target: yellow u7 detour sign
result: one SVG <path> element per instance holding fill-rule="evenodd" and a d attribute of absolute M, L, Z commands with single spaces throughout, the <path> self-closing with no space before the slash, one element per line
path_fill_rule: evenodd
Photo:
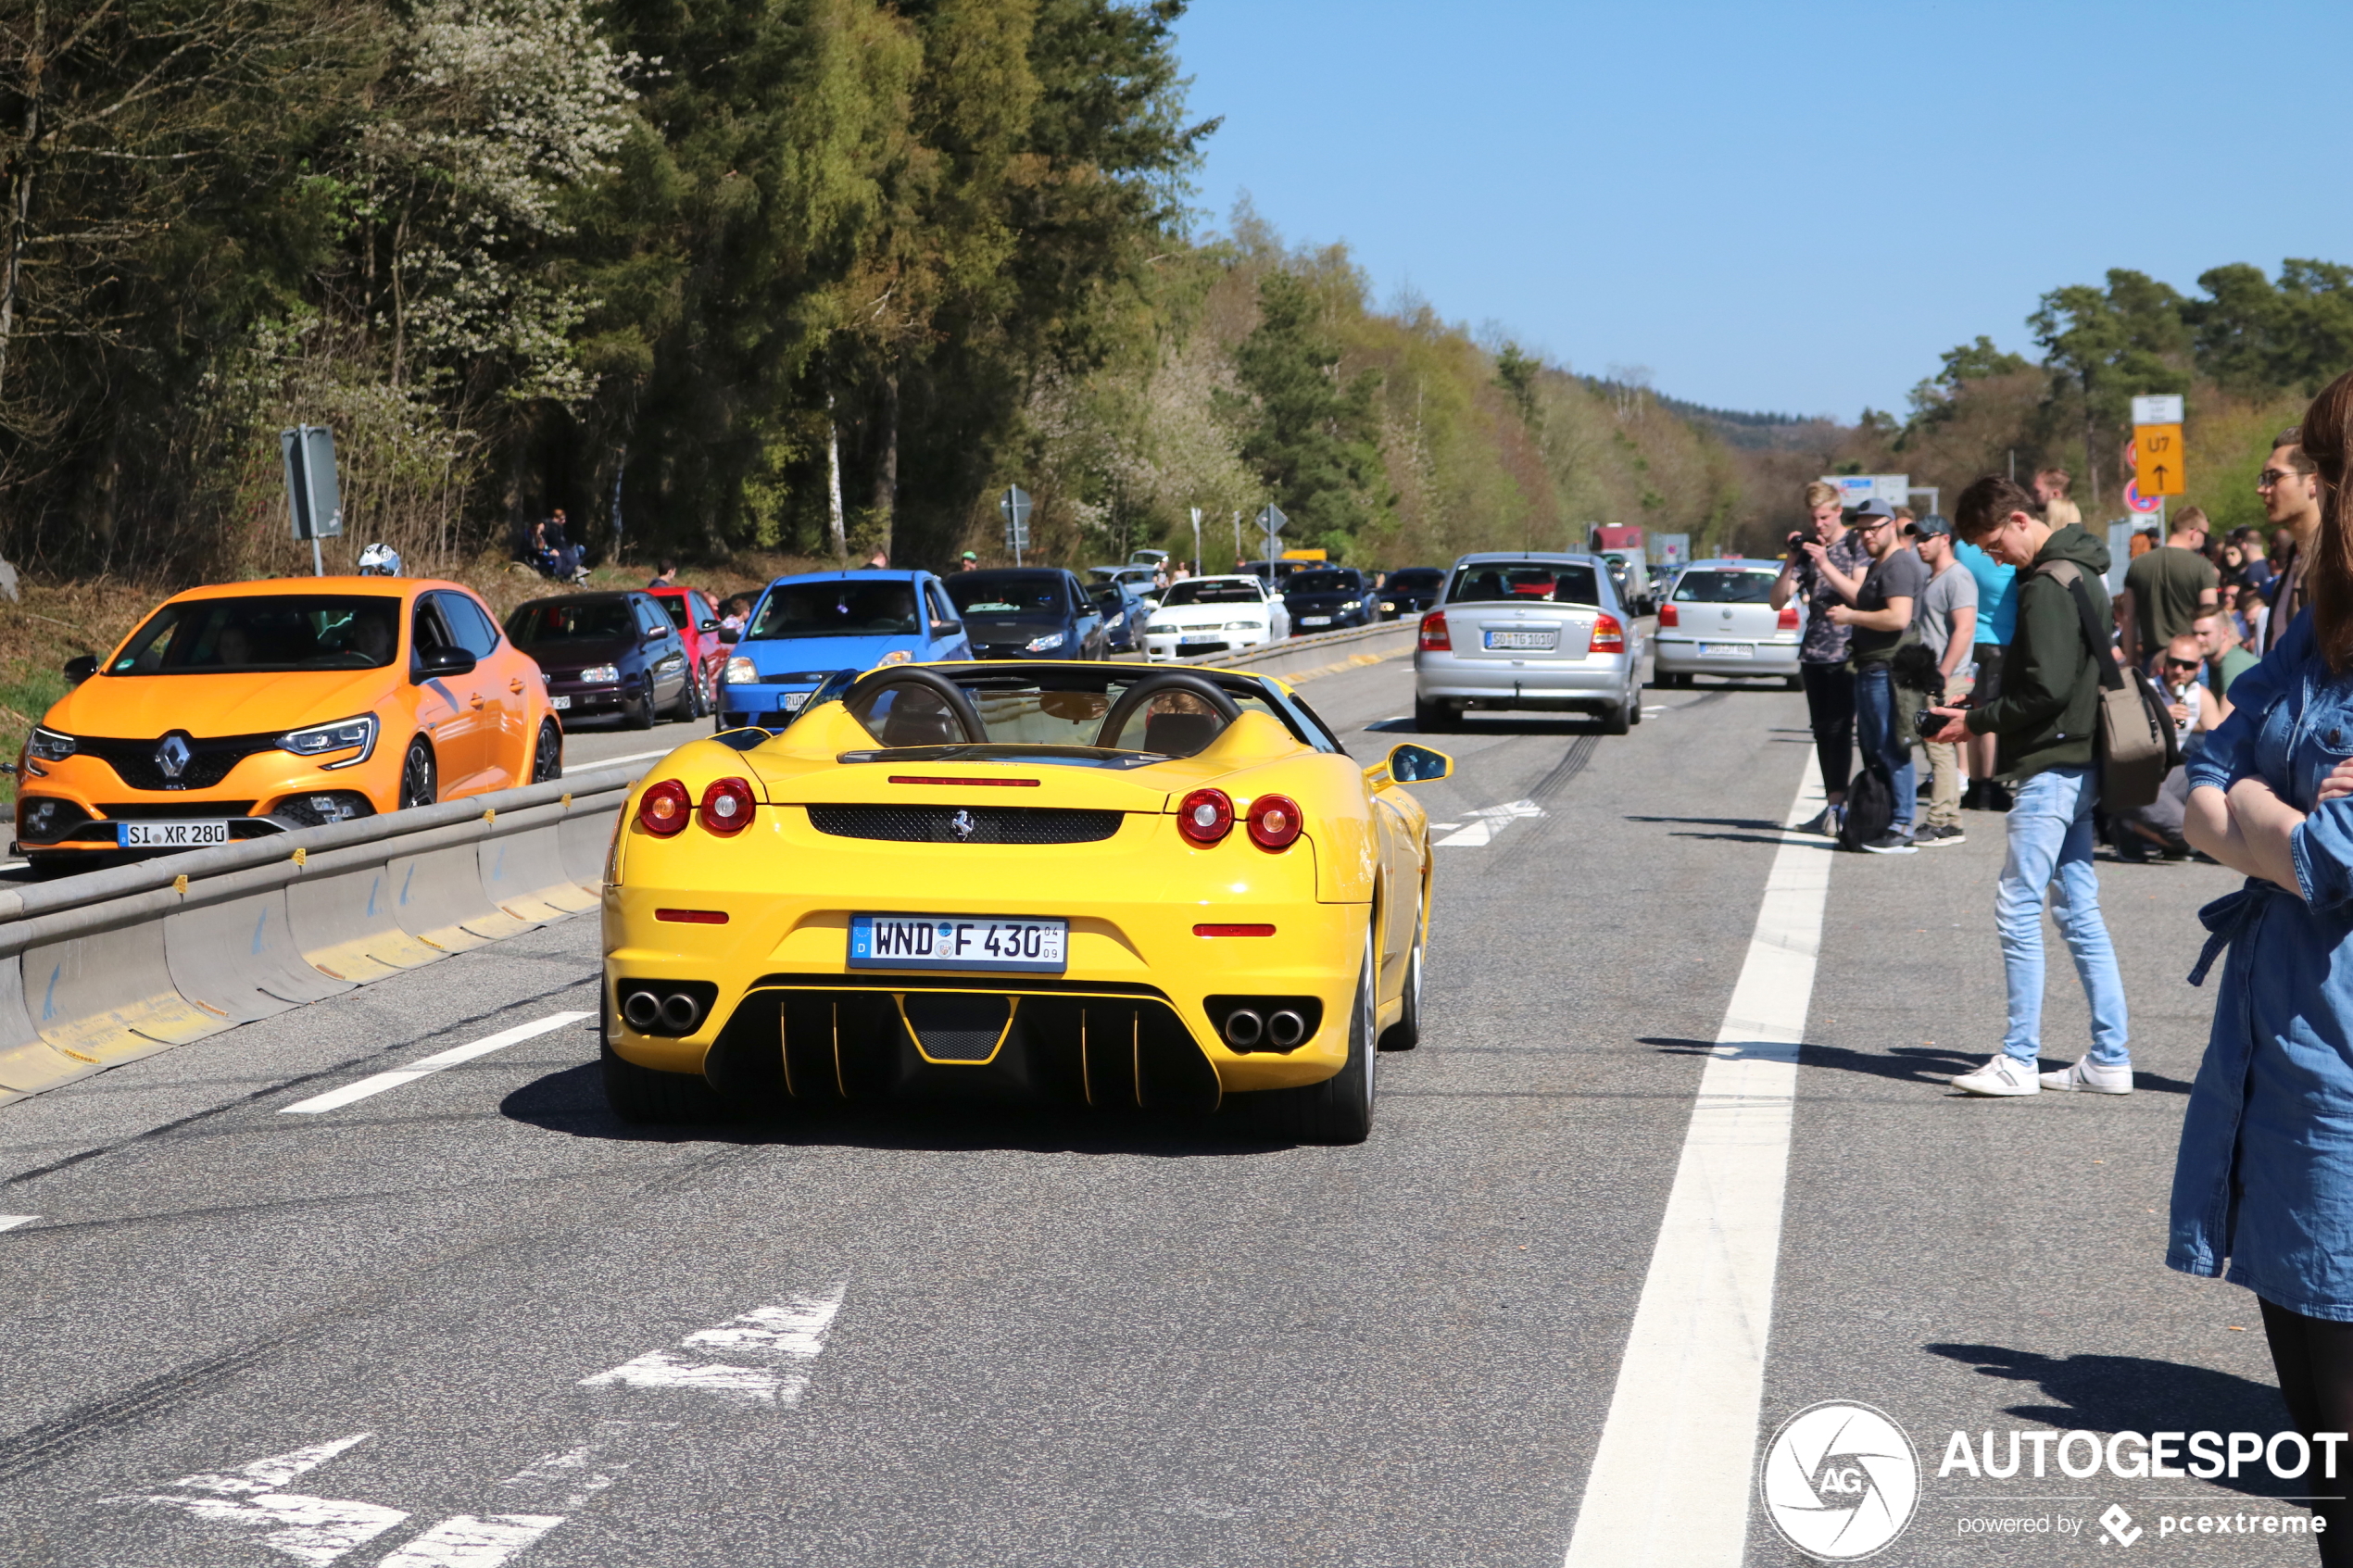
<path fill-rule="evenodd" d="M 2185 488 L 2185 470 L 2182 427 L 2179 423 L 2137 426 L 2134 432 L 2135 484 L 2139 494 L 2145 496 L 2182 495 Z"/>

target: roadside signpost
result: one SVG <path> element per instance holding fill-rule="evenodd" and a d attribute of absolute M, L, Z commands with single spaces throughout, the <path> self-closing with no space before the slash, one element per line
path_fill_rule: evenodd
<path fill-rule="evenodd" d="M 1202 559 L 1201 531 L 1202 509 L 1198 507 L 1189 508 L 1194 541 L 1194 547 L 1191 570 L 1197 574 L 1204 569 Z"/>
<path fill-rule="evenodd" d="M 2179 395 L 2136 396 L 2133 400 L 2133 435 L 2132 452 L 2135 473 L 2132 486 L 2140 497 L 2153 498 L 2183 494 L 2185 486 L 2185 469 L 2183 435 L 2183 400 Z"/>
<path fill-rule="evenodd" d="M 1847 475 L 1822 475 L 1821 479 L 1840 491 L 1842 508 L 1850 511 L 1870 500 L 1878 500 L 1892 508 L 1909 505 L 1910 489 L 1908 474 L 1851 474 Z"/>
<path fill-rule="evenodd" d="M 315 575 L 324 575 L 319 540 L 341 535 L 344 528 L 332 429 L 301 425 L 282 432 L 282 449 L 294 539 L 311 543 Z"/>
<path fill-rule="evenodd" d="M 1265 558 L 1268 563 L 1268 577 L 1270 583 L 1275 581 L 1274 561 L 1276 558 L 1275 544 L 1289 520 L 1278 507 L 1270 502 L 1257 515 L 1256 521 L 1265 537 Z"/>
<path fill-rule="evenodd" d="M 1000 499 L 999 508 L 1006 522 L 1006 543 L 1015 555 L 1017 567 L 1022 564 L 1022 556 L 1028 544 L 1027 521 L 1034 509 L 1034 504 L 1030 495 L 1018 485 L 1011 485 Z"/>

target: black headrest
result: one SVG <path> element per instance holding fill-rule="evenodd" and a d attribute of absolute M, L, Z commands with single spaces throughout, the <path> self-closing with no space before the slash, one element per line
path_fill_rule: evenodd
<path fill-rule="evenodd" d="M 1223 721 L 1217 715 L 1185 712 L 1153 712 L 1147 717 L 1142 747 L 1145 751 L 1169 756 L 1182 757 L 1194 755 L 1211 743 L 1223 727 Z"/>

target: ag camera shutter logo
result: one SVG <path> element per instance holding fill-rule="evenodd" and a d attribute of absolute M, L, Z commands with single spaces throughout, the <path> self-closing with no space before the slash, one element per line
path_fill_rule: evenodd
<path fill-rule="evenodd" d="M 1844 1401 L 1824 1401 L 1799 1411 L 1779 1427 L 1766 1451 L 1758 1483 L 1766 1514 L 1783 1539 L 1804 1554 L 1822 1562 L 1850 1562 L 1868 1558 L 1893 1543 L 1911 1522 L 1919 1496 L 1919 1468 L 1917 1453 L 1906 1434 L 1888 1416 L 1871 1406 Z"/>

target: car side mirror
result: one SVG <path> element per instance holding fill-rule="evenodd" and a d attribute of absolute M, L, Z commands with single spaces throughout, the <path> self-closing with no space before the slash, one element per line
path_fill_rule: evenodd
<path fill-rule="evenodd" d="M 716 633 L 718 641 L 724 645 L 734 645 L 740 641 L 742 633 L 738 629 L 721 627 Z"/>
<path fill-rule="evenodd" d="M 721 630 L 720 622 L 716 618 L 703 620 L 698 626 L 698 633 L 705 634 L 714 633 Z"/>
<path fill-rule="evenodd" d="M 1404 744 L 1392 748 L 1388 759 L 1390 776 L 1394 782 L 1409 784 L 1441 780 L 1451 776 L 1453 760 L 1446 755 L 1417 745 Z"/>
<path fill-rule="evenodd" d="M 62 666 L 62 671 L 70 684 L 77 685 L 94 675 L 98 667 L 97 658 L 94 655 L 82 655 L 69 660 Z"/>
<path fill-rule="evenodd" d="M 478 664 L 475 657 L 462 647 L 445 646 L 426 650 L 421 657 L 416 679 L 420 682 L 429 679 L 462 676 L 472 672 Z"/>

